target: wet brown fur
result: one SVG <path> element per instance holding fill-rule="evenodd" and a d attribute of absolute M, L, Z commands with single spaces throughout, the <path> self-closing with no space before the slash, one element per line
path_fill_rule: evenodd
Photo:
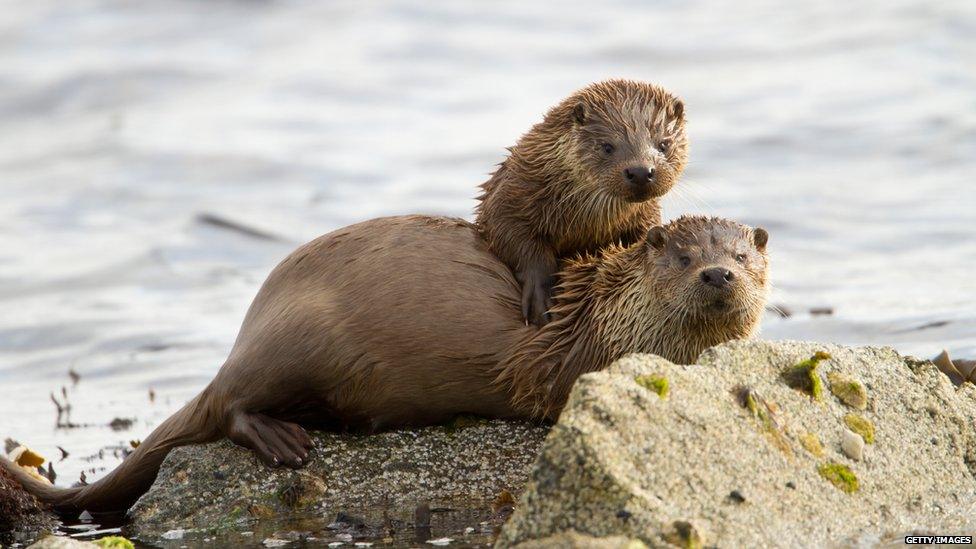
<path fill-rule="evenodd" d="M 676 183 L 687 162 L 688 154 L 683 103 L 678 98 L 656 85 L 628 80 L 610 80 L 584 87 L 551 109 L 542 120 L 521 137 L 494 174 L 483 185 L 476 220 L 493 252 L 512 268 L 524 290 L 536 290 L 528 285 L 544 286 L 558 269 L 558 261 L 582 253 L 592 253 L 612 244 L 628 245 L 640 239 L 648 228 L 660 223 L 659 199 Z M 623 174 L 625 169 L 635 166 L 653 167 L 656 173 L 652 184 L 638 193 Z M 541 312 L 533 305 L 531 315 L 538 322 Z M 611 144 L 615 150 L 609 155 L 601 147 Z M 527 307 L 528 296 L 523 296 L 523 308 Z"/>
<path fill-rule="evenodd" d="M 251 306 L 227 361 L 203 393 L 163 423 L 112 473 L 90 486 L 64 489 L 42 485 L 2 458 L 0 464 L 44 503 L 63 511 L 123 511 L 149 488 L 166 453 L 173 447 L 228 438 L 255 451 L 265 462 L 301 466 L 311 442 L 299 426 L 367 430 L 440 423 L 462 413 L 501 418 L 556 419 L 577 376 L 603 368 L 626 352 L 654 352 L 677 361 L 690 361 L 707 346 L 753 333 L 763 308 L 766 262 L 765 253 L 751 246 L 753 230 L 725 221 L 686 217 L 650 234 L 663 236 L 572 261 L 562 275 L 554 321 L 540 330 L 524 324 L 519 309 L 519 289 L 510 269 L 492 254 L 474 226 L 459 219 L 409 216 L 371 220 L 330 233 L 297 249 L 270 274 Z M 731 248 L 746 250 L 750 263 L 739 265 L 745 283 L 733 293 L 735 308 L 719 315 L 702 308 L 693 280 L 700 266 L 728 262 Z M 678 253 L 697 253 L 697 263 L 683 270 L 673 267 Z"/>
<path fill-rule="evenodd" d="M 758 328 L 768 293 L 768 260 L 765 250 L 767 232 L 719 218 L 682 217 L 663 227 L 653 228 L 650 235 L 660 235 L 659 247 L 645 240 L 628 247 L 612 246 L 597 255 L 587 255 L 567 263 L 559 276 L 553 321 L 525 341 L 499 365 L 499 382 L 509 389 L 516 407 L 531 416 L 556 419 L 576 379 L 585 372 L 602 369 L 618 358 L 632 352 L 654 353 L 677 363 L 692 363 L 704 349 L 726 341 L 751 337 Z M 712 297 L 699 281 L 698 274 L 707 267 L 726 267 L 738 274 L 724 310 L 713 310 L 708 303 Z M 682 255 L 692 259 L 687 267 L 680 264 Z"/>

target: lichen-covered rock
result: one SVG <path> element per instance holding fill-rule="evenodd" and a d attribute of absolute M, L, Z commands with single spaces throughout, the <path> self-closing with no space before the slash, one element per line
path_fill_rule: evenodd
<path fill-rule="evenodd" d="M 598 538 L 577 533 L 573 531 L 567 531 L 539 540 L 529 540 L 518 545 L 517 549 L 647 549 L 647 545 L 640 540 L 621 536 Z"/>
<path fill-rule="evenodd" d="M 845 404 L 855 409 L 862 410 L 866 409 L 868 398 L 866 390 L 860 382 L 832 371 L 828 376 L 831 393 Z"/>
<path fill-rule="evenodd" d="M 453 425 L 389 432 L 365 436 L 313 432 L 315 447 L 304 470 L 272 469 L 258 463 L 251 453 L 228 442 L 175 449 L 166 459 L 155 484 L 129 512 L 131 523 L 126 532 L 144 541 L 159 541 L 170 530 L 200 537 L 223 532 L 253 531 L 254 538 L 288 536 L 288 529 L 309 532 L 315 537 L 342 540 L 342 536 L 378 540 L 416 528 L 419 532 L 434 530 L 434 535 L 456 537 L 473 528 L 485 541 L 491 539 L 492 529 L 509 516 L 511 506 L 494 502 L 521 492 L 548 428 L 528 423 L 459 418 Z M 449 529 L 444 523 L 453 520 Z"/>
<path fill-rule="evenodd" d="M 948 524 L 976 525 L 976 386 L 969 384 L 956 388 L 933 364 L 905 358 L 889 349 L 856 349 L 811 343 L 733 342 L 705 351 L 696 365 L 677 365 L 650 355 L 631 355 L 602 372 L 584 375 L 576 385 L 567 406 L 546 441 L 519 506 L 500 534 L 497 547 L 508 547 L 534 540 L 542 541 L 569 531 L 598 538 L 614 536 L 639 539 L 651 546 L 820 546 L 867 540 L 875 543 L 915 530 L 943 531 Z M 826 390 L 817 401 L 805 387 L 791 388 L 784 373 L 821 352 L 831 355 L 808 372 L 814 376 L 841 375 L 863 383 L 870 397 L 859 415 L 873 426 L 876 440 L 861 462 L 849 459 L 841 447 L 850 408 Z M 643 375 L 669 379 L 669 397 L 664 400 L 634 381 Z M 823 442 L 822 450 L 810 451 L 813 439 Z"/>
<path fill-rule="evenodd" d="M 98 549 L 101 547 L 91 542 L 77 540 L 67 537 L 50 535 L 41 539 L 28 547 L 28 549 Z"/>

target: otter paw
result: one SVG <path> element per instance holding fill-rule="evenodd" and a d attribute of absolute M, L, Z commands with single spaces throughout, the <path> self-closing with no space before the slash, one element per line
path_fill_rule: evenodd
<path fill-rule="evenodd" d="M 236 413 L 231 420 L 227 435 L 230 440 L 237 444 L 252 450 L 260 460 L 270 466 L 275 467 L 283 465 L 294 468 L 301 468 L 308 459 L 308 452 L 313 446 L 313 442 L 303 428 L 296 424 L 277 420 L 261 414 Z"/>

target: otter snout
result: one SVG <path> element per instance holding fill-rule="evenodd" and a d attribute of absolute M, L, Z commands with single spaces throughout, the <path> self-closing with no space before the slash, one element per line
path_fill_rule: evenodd
<path fill-rule="evenodd" d="M 657 194 L 655 182 L 655 171 L 654 167 L 642 166 L 633 166 L 623 170 L 623 175 L 628 187 L 626 191 L 628 200 L 636 202 L 640 202 L 649 199 L 653 195 Z"/>
<path fill-rule="evenodd" d="M 643 166 L 637 166 L 624 169 L 624 177 L 632 184 L 640 186 L 646 186 L 654 179 L 654 168 L 650 168 Z"/>
<path fill-rule="evenodd" d="M 726 289 L 735 277 L 734 273 L 728 269 L 720 267 L 713 267 L 702 270 L 700 276 L 703 283 L 709 286 L 721 289 Z"/>

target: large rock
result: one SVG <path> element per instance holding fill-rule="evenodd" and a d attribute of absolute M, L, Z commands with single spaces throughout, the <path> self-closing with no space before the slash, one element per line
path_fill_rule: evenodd
<path fill-rule="evenodd" d="M 531 540 L 520 543 L 517 549 L 647 549 L 647 545 L 640 540 L 619 536 L 615 536 L 598 538 L 581 534 L 575 531 L 569 530 L 538 540 Z"/>
<path fill-rule="evenodd" d="M 307 466 L 303 470 L 271 469 L 258 463 L 251 453 L 226 441 L 212 445 L 178 448 L 166 458 L 155 484 L 130 511 L 131 524 L 127 531 L 145 541 L 176 540 L 217 535 L 228 544 L 245 543 L 231 535 L 245 530 L 249 540 L 313 537 L 319 541 L 393 538 L 403 542 L 402 534 L 422 543 L 426 537 L 457 536 L 469 528 L 467 536 L 482 542 L 491 541 L 492 531 L 510 514 L 511 494 L 521 493 L 548 428 L 526 423 L 461 418 L 452 425 L 383 433 L 367 436 L 313 433 L 316 447 Z"/>
<path fill-rule="evenodd" d="M 49 535 L 39 540 L 28 547 L 28 549 L 99 549 L 100 546 L 94 543 L 85 541 L 77 540 L 68 537 Z"/>
<path fill-rule="evenodd" d="M 948 534 L 973 533 L 976 522 L 976 388 L 970 383 L 957 388 L 931 364 L 904 358 L 889 349 L 854 349 L 810 343 L 733 342 L 704 352 L 697 365 L 676 365 L 655 356 L 633 354 L 604 371 L 583 376 L 575 386 L 566 409 L 548 437 L 517 510 L 503 529 L 496 546 L 558 546 L 562 535 L 636 538 L 652 546 L 815 546 L 882 541 L 907 532 L 925 530 Z M 824 385 L 820 402 L 803 390 L 812 390 L 810 371 L 783 373 L 821 350 L 831 355 L 811 372 Z M 847 457 L 841 447 L 847 429 L 874 441 L 866 445 L 861 462 Z"/>

